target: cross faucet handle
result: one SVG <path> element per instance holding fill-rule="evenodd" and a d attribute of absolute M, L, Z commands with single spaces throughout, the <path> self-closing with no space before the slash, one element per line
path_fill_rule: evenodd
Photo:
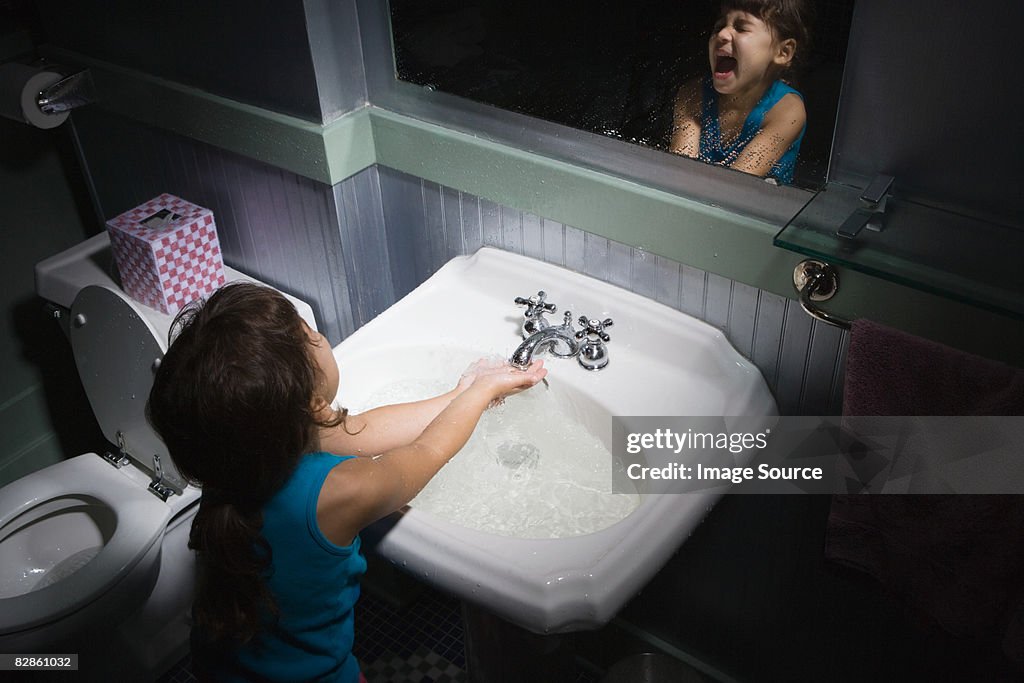
<path fill-rule="evenodd" d="M 545 302 L 546 292 L 542 291 L 538 291 L 537 295 L 526 298 L 524 297 L 515 297 L 514 304 L 528 306 L 524 317 L 531 318 L 544 313 L 553 313 L 557 310 L 555 304 Z"/>
<path fill-rule="evenodd" d="M 577 322 L 585 329 L 578 331 L 575 335 L 577 339 L 583 339 L 590 335 L 594 335 L 605 342 L 610 342 L 610 336 L 603 329 L 610 327 L 614 324 L 612 319 L 608 318 L 602 321 L 596 318 L 588 318 L 582 315 Z"/>

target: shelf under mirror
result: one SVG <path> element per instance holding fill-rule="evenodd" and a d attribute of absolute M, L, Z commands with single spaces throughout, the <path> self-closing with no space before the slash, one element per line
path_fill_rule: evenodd
<path fill-rule="evenodd" d="M 898 193 L 888 197 L 881 213 L 875 213 L 872 223 L 880 223 L 881 231 L 868 224 L 852 238 L 838 236 L 839 229 L 854 212 L 866 206 L 860 198 L 863 189 L 832 182 L 820 191 L 775 237 L 774 245 L 888 280 L 981 307 L 1024 319 L 1024 227 L 1008 226 L 901 198 Z"/>

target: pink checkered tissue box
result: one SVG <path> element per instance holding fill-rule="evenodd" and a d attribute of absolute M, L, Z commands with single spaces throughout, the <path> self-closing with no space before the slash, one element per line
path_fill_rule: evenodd
<path fill-rule="evenodd" d="M 110 220 L 106 223 L 124 291 L 133 299 L 153 308 L 172 315 L 192 300 L 208 295 L 225 282 L 223 262 L 212 211 L 169 194 L 163 194 Z"/>

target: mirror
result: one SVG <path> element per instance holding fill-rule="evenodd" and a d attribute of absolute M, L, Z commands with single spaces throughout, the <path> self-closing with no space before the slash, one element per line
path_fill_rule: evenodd
<path fill-rule="evenodd" d="M 434 0 L 390 0 L 393 43 L 398 79 L 537 118 L 668 152 L 673 134 L 676 97 L 683 84 L 711 75 L 709 39 L 719 17 L 719 0 L 651 0 L 643 3 L 618 0 Z M 810 45 L 800 54 L 802 64 L 787 77 L 802 95 L 807 123 L 791 181 L 796 186 L 817 190 L 826 180 L 854 0 L 809 0 L 813 16 Z"/>

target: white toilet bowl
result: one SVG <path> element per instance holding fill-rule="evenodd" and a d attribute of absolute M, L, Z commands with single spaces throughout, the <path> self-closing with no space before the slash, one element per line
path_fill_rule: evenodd
<path fill-rule="evenodd" d="M 187 546 L 189 529 L 200 499 L 199 489 L 186 485 L 145 418 L 145 407 L 155 370 L 164 353 L 172 317 L 127 299 L 116 283 L 107 234 L 101 234 L 36 265 L 37 292 L 56 305 L 57 314 L 66 324 L 80 378 L 104 436 L 117 447 L 115 455 L 82 454 L 28 475 L 0 489 L 0 652 L 32 654 L 80 654 L 79 673 L 85 680 L 145 680 L 155 678 L 187 652 L 188 615 L 194 584 L 194 556 Z M 316 328 L 311 308 L 304 303 L 289 297 L 307 323 Z M 228 281 L 250 278 L 226 267 Z"/>
<path fill-rule="evenodd" d="M 68 645 L 75 635 L 91 627 L 97 629 L 96 614 L 116 621 L 140 606 L 156 582 L 163 533 L 171 514 L 171 507 L 139 485 L 139 481 L 115 468 L 98 455 L 89 452 L 24 477 L 0 490 L 0 652 L 54 652 L 49 648 Z"/>

